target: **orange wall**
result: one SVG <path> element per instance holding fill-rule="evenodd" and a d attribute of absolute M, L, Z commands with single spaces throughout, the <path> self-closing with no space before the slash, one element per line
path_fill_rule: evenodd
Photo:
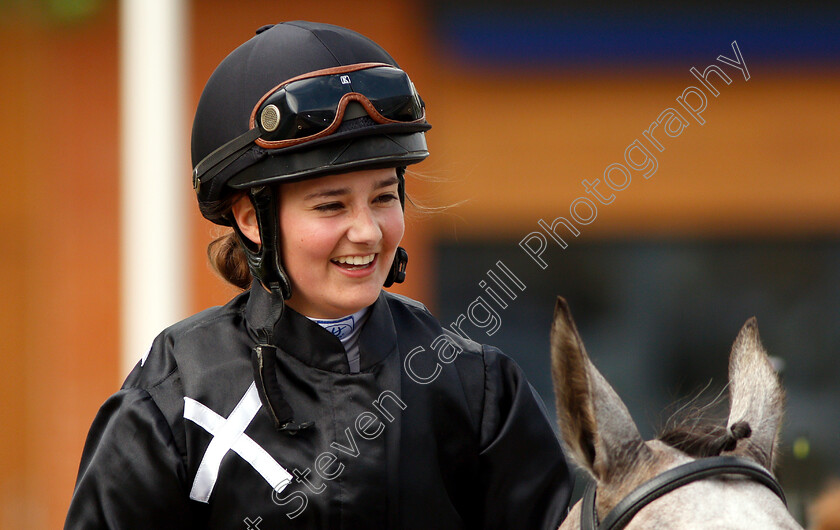
<path fill-rule="evenodd" d="M 112 12 L 83 27 L 64 29 L 42 25 L 31 19 L 4 20 L 0 38 L 0 99 L 3 113 L 0 122 L 0 158 L 2 162 L 2 249 L 3 294 L 0 309 L 0 335 L 2 339 L 0 378 L 4 416 L 1 442 L 0 525 L 4 528 L 59 528 L 70 496 L 85 433 L 97 403 L 114 390 L 118 337 L 116 328 L 117 292 L 117 64 L 115 16 Z"/>
<path fill-rule="evenodd" d="M 0 298 L 0 393 L 4 420 L 0 440 L 0 528 L 60 528 L 68 505 L 86 432 L 100 403 L 118 387 L 118 85 L 116 5 L 108 2 L 101 13 L 71 28 L 6 14 L 0 21 L 0 178 L 4 191 L 0 204 L 3 292 Z M 406 245 L 411 256 L 408 281 L 399 291 L 433 304 L 430 243 L 437 237 L 518 238 L 535 229 L 537 220 L 568 214 L 569 203 L 582 194 L 581 178 L 596 179 L 650 123 L 692 80 L 687 69 L 618 77 L 590 74 L 584 78 L 528 73 L 465 71 L 432 43 L 418 2 L 323 1 L 315 9 L 298 2 L 203 0 L 192 5 L 190 39 L 192 54 L 189 115 L 211 70 L 232 49 L 265 23 L 301 18 L 344 24 L 371 36 L 387 48 L 411 74 L 429 107 L 431 158 L 416 169 L 428 177 L 446 179 L 442 184 L 410 179 L 409 192 L 429 203 L 444 204 L 470 199 L 450 213 L 410 222 Z M 738 78 L 708 105 L 704 127 L 693 123 L 680 137 L 666 140 L 657 173 L 648 181 L 634 174 L 632 184 L 583 229 L 581 238 L 644 234 L 837 234 L 840 220 L 838 133 L 840 78 L 837 73 L 751 69 L 752 79 Z M 233 292 L 213 276 L 206 264 L 204 249 L 216 229 L 200 217 L 190 198 L 192 310 L 225 302 Z M 184 186 L 189 186 L 190 167 L 184 167 Z M 185 124 L 185 150 L 190 125 Z"/>
<path fill-rule="evenodd" d="M 754 66 L 748 82 L 735 69 L 731 86 L 719 83 L 720 96 L 709 99 L 703 126 L 688 117 L 690 125 L 677 138 L 668 138 L 659 127 L 655 132 L 665 150 L 656 152 L 642 134 L 663 110 L 672 106 L 688 116 L 675 100 L 687 86 L 700 84 L 687 72 L 690 66 L 668 73 L 647 72 L 635 77 L 570 79 L 560 76 L 548 78 L 527 74 L 507 78 L 466 76 L 451 69 L 439 74 L 426 97 L 434 126 L 429 143 L 435 150 L 434 169 L 453 179 L 442 196 L 449 201 L 472 199 L 458 210 L 462 221 L 440 218 L 439 229 L 462 236 L 523 236 L 536 227 L 540 217 L 550 223 L 557 216 L 569 217 L 570 202 L 585 194 L 581 181 L 600 179 L 610 163 L 623 162 L 624 150 L 637 138 L 658 158 L 658 169 L 648 180 L 634 170 L 629 188 L 615 193 L 614 203 L 599 206 L 596 219 L 581 229 L 581 237 L 644 234 L 671 235 L 728 235 L 739 233 L 767 235 L 840 234 L 840 136 L 839 73 L 799 71 L 789 77 Z M 611 191 L 601 183 L 597 189 L 607 195 Z"/>

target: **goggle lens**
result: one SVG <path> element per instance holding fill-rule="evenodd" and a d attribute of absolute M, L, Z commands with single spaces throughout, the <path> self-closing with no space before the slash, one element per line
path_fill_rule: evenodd
<path fill-rule="evenodd" d="M 348 91 L 340 83 L 338 76 L 329 76 L 301 80 L 294 82 L 279 90 L 268 99 L 267 103 L 277 105 L 281 111 L 281 125 L 275 131 L 262 135 L 265 140 L 279 140 L 308 137 L 324 130 L 335 120 L 338 102 Z"/>
<path fill-rule="evenodd" d="M 365 75 L 351 76 L 353 90 L 366 96 L 376 108 L 379 113 L 386 117 L 395 121 L 413 121 L 423 118 L 422 104 L 412 82 L 404 72 L 395 68 L 383 68 L 362 70 L 359 74 L 367 72 L 375 75 Z"/>

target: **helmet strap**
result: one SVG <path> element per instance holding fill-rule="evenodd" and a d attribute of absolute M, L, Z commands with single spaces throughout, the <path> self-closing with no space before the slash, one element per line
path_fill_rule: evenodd
<path fill-rule="evenodd" d="M 398 180 L 398 195 L 401 205 L 402 210 L 405 211 L 405 180 L 406 166 L 396 167 L 396 173 Z"/>
<path fill-rule="evenodd" d="M 394 260 L 388 275 L 383 285 L 387 288 L 396 283 L 401 283 L 405 280 L 408 258 L 407 253 L 404 248 L 398 247 L 395 254 Z M 398 194 L 402 209 L 405 210 L 405 177 L 406 167 L 397 167 L 396 172 L 398 179 Z"/>
<path fill-rule="evenodd" d="M 250 188 L 249 193 L 255 212 L 261 243 L 258 247 L 246 237 L 242 233 L 237 225 L 233 222 L 233 227 L 243 247 L 251 274 L 256 279 L 270 292 L 282 295 L 282 300 L 290 299 L 291 295 L 291 285 L 287 275 L 281 264 L 279 245 L 280 237 L 278 219 L 277 197 L 274 189 L 269 186 Z"/>

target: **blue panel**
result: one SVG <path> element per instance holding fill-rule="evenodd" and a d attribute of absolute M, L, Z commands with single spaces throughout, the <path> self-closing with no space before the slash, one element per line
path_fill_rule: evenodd
<path fill-rule="evenodd" d="M 713 61 L 719 53 L 733 58 L 731 42 L 736 39 L 746 61 L 776 62 L 804 64 L 840 64 L 840 15 L 837 10 L 822 12 L 788 12 L 779 10 L 759 15 L 743 13 L 734 15 L 725 11 L 694 14 L 689 12 L 600 14 L 575 12 L 570 14 L 547 10 L 488 11 L 476 9 L 438 12 L 438 30 L 447 50 L 454 58 L 474 64 L 494 64 L 547 66 L 590 66 L 654 64 L 684 64 L 688 61 Z"/>

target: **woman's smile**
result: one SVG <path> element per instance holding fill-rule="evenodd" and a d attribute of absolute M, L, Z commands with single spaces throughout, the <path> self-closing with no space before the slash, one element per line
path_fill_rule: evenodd
<path fill-rule="evenodd" d="M 349 270 L 354 270 L 362 268 L 369 268 L 376 257 L 375 253 L 362 256 L 344 256 L 332 259 L 331 261 L 343 268 L 347 268 Z"/>
<path fill-rule="evenodd" d="M 331 260 L 332 264 L 338 268 L 340 272 L 350 278 L 364 278 L 374 273 L 377 265 L 377 259 L 378 254 L 371 254 L 363 256 L 349 256 Z"/>

